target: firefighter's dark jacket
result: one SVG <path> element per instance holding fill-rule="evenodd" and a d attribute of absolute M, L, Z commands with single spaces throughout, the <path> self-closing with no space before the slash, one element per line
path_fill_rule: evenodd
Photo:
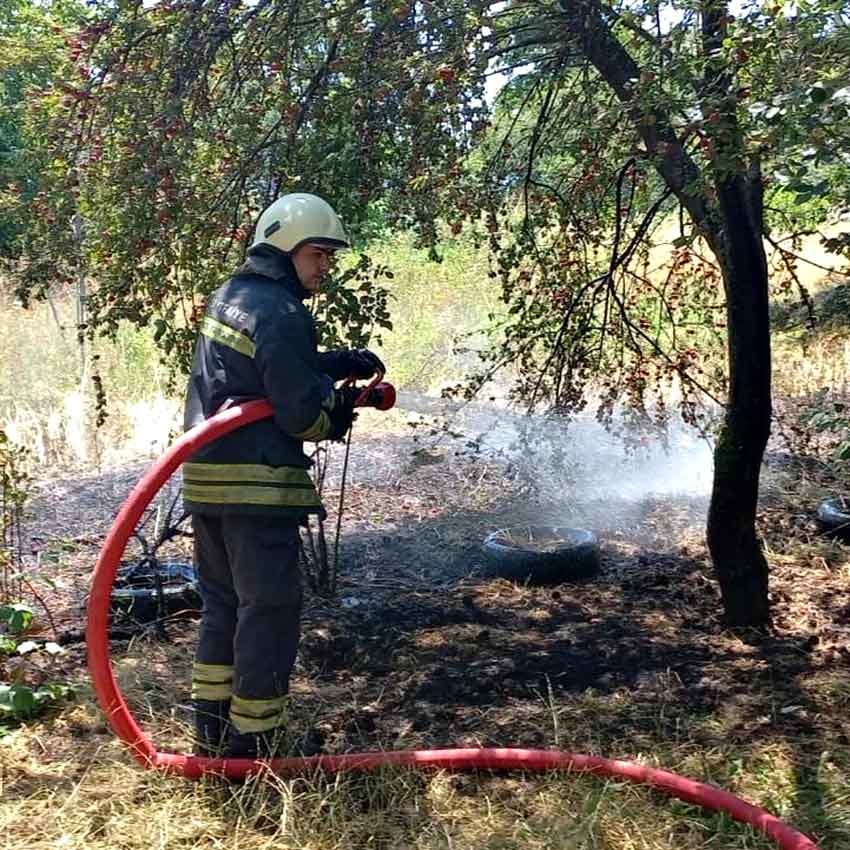
<path fill-rule="evenodd" d="M 274 417 L 243 426 L 199 450 L 183 467 L 185 510 L 205 514 L 243 513 L 270 514 L 297 519 L 309 513 L 325 514 L 309 473 L 310 461 L 303 452 L 303 441 L 325 440 L 332 426 L 327 412 L 333 408 L 333 381 L 347 377 L 341 366 L 346 352 L 318 353 L 315 322 L 302 302 L 311 294 L 301 286 L 289 257 L 268 245 L 250 251 L 247 262 L 209 298 L 196 347 L 187 393 L 184 424 L 187 430 L 212 415 L 225 403 L 268 397 L 274 410 Z"/>

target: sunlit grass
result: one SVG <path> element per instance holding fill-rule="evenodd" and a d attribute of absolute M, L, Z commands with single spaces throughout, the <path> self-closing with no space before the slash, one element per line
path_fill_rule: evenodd
<path fill-rule="evenodd" d="M 73 300 L 67 297 L 36 304 L 26 310 L 7 298 L 0 305 L 0 358 L 5 366 L 0 372 L 0 421 L 9 438 L 29 450 L 34 466 L 61 464 L 87 465 L 111 462 L 128 455 L 159 454 L 177 420 L 178 401 L 167 399 L 168 371 L 161 362 L 150 334 L 125 326 L 114 341 L 102 340 L 81 349 L 77 340 Z M 101 376 L 106 395 L 106 421 L 101 428 L 95 427 L 97 418 L 96 399 L 92 377 L 95 371 Z"/>
<path fill-rule="evenodd" d="M 143 771 L 122 749 L 107 727 L 87 685 L 80 683 L 78 702 L 44 723 L 18 730 L 0 744 L 0 829 L 6 850 L 38 850 L 61 847 L 98 850 L 213 847 L 237 850 L 379 848 L 539 850 L 764 850 L 775 845 L 763 836 L 729 818 L 623 781 L 569 774 L 420 772 L 389 767 L 367 775 L 310 773 L 293 778 L 264 774 L 240 783 L 210 777 L 198 782 Z M 627 690 L 542 696 L 516 707 L 525 714 L 523 722 L 547 730 L 547 747 L 630 759 L 711 783 L 765 808 L 818 840 L 821 850 L 844 850 L 850 839 L 850 756 L 814 739 L 792 739 L 780 730 L 742 742 L 740 706 L 730 702 L 702 715 L 690 714 L 663 696 L 674 684 L 658 673 L 656 701 L 636 702 Z M 186 645 L 138 642 L 116 657 L 116 673 L 136 716 L 160 748 L 189 749 L 188 715 L 178 710 L 188 677 Z M 361 709 L 342 691 L 331 702 L 302 675 L 297 682 L 293 724 L 298 728 L 339 715 L 340 707 L 354 716 Z M 840 672 L 821 671 L 800 682 L 802 697 L 837 719 L 850 707 L 850 692 Z M 337 750 L 405 748 L 416 742 L 350 739 Z M 614 738 L 600 730 L 618 728 Z M 497 721 L 497 708 L 486 716 Z"/>
<path fill-rule="evenodd" d="M 11 438 L 31 451 L 36 465 L 106 463 L 121 457 L 159 454 L 178 423 L 183 391 L 182 379 L 171 376 L 149 332 L 124 325 L 114 341 L 100 340 L 81 349 L 77 341 L 74 298 L 70 294 L 23 309 L 9 296 L 0 303 L 0 356 L 6 368 L 0 374 L 0 419 Z M 480 331 L 497 302 L 496 293 L 486 275 L 486 255 L 465 242 L 444 245 L 441 264 L 428 259 L 427 251 L 414 249 L 409 237 L 402 236 L 374 248 L 373 258 L 393 269 L 395 277 L 390 283 L 393 331 L 384 331 L 374 345 L 389 366 L 389 378 L 401 389 L 433 390 L 456 382 L 476 361 L 470 349 L 484 345 Z M 95 394 L 91 378 L 95 362 L 106 392 L 108 417 L 103 428 L 96 428 Z"/>
<path fill-rule="evenodd" d="M 499 312 L 498 287 L 488 277 L 486 248 L 476 248 L 467 241 L 449 242 L 440 247 L 441 263 L 429 259 L 427 250 L 414 248 L 410 236 L 402 235 L 369 249 L 374 259 L 392 269 L 395 278 L 387 284 L 391 294 L 392 331 L 380 331 L 381 341 L 376 346 L 391 371 L 388 376 L 402 388 L 437 391 L 443 385 L 456 383 L 477 364 L 475 351 L 484 347 L 487 341 L 481 332 L 488 324 L 488 314 Z"/>
<path fill-rule="evenodd" d="M 0 747 L 0 829 L 6 850 L 36 850 L 66 847 L 98 850 L 208 847 L 259 850 L 284 847 L 326 850 L 361 847 L 402 848 L 472 848 L 580 850 L 707 850 L 711 848 L 758 850 L 774 846 L 769 840 L 723 815 L 714 814 L 629 783 L 567 774 L 464 774 L 439 771 L 419 772 L 389 768 L 365 775 L 313 773 L 291 779 L 267 774 L 242 782 L 229 782 L 213 777 L 197 782 L 145 772 L 122 752 L 85 695 L 80 705 L 69 708 L 45 728 L 19 731 Z M 850 803 L 847 754 L 824 752 L 808 760 L 782 739 L 755 742 L 749 746 L 699 742 L 696 727 L 677 742 L 655 743 L 652 752 L 635 750 L 628 736 L 612 744 L 613 752 L 717 784 L 817 835 L 822 850 L 842 850 L 850 838 Z M 564 716 L 583 717 L 575 742 L 569 730 L 559 745 L 580 744 L 591 723 L 594 695 L 580 696 Z M 538 721 L 551 723 L 551 712 L 567 706 L 540 703 Z M 152 732 L 169 735 L 170 720 Z"/>

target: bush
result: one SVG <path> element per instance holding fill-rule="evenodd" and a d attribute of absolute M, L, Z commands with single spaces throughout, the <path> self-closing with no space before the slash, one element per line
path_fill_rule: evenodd
<path fill-rule="evenodd" d="M 71 687 L 63 683 L 37 683 L 29 680 L 36 671 L 39 679 L 43 673 L 36 661 L 45 657 L 49 658 L 63 652 L 56 643 L 24 639 L 33 619 L 33 613 L 29 607 L 20 603 L 9 605 L 0 605 L 0 735 L 7 730 L 42 713 L 50 707 L 71 697 L 74 693 Z M 2 680 L 2 673 L 12 659 L 18 657 L 30 662 L 15 665 L 13 681 L 9 683 Z"/>

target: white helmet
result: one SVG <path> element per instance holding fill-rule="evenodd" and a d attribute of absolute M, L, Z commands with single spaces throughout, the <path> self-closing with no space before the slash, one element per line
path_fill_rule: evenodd
<path fill-rule="evenodd" d="M 290 255 L 305 243 L 313 243 L 338 249 L 351 247 L 349 241 L 339 217 L 328 203 L 316 195 L 305 193 L 292 193 L 280 197 L 264 210 L 259 219 L 251 247 L 268 244 Z"/>

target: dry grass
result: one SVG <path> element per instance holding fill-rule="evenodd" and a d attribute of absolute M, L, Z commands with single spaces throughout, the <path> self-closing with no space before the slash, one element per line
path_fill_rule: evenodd
<path fill-rule="evenodd" d="M 763 850 L 774 845 L 742 826 L 639 787 L 587 777 L 479 775 L 385 771 L 372 776 L 261 777 L 244 784 L 193 782 L 150 774 L 135 765 L 111 736 L 85 682 L 79 681 L 79 701 L 51 720 L 19 731 L 0 743 L 0 829 L 4 850 L 198 848 L 233 850 L 388 848 L 516 850 Z M 708 636 L 718 655 L 703 671 L 723 685 L 724 668 L 738 667 L 743 686 L 700 710 L 682 699 L 689 690 L 672 669 L 642 674 L 643 691 L 628 685 L 530 695 L 518 691 L 492 704 L 453 705 L 455 732 L 448 732 L 415 700 L 416 687 L 397 693 L 407 679 L 428 681 L 437 655 L 446 660 L 456 644 L 474 645 L 482 626 L 448 617 L 442 623 L 411 629 L 409 645 L 397 644 L 389 672 L 373 672 L 366 660 L 314 675 L 317 661 L 366 649 L 373 638 L 317 611 L 306 618 L 305 661 L 300 661 L 294 682 L 293 735 L 317 726 L 325 732 L 327 752 L 493 743 L 544 746 L 637 759 L 719 785 L 762 805 L 818 839 L 821 850 L 843 850 L 850 845 L 850 764 L 845 743 L 850 740 L 850 693 L 847 661 L 817 665 L 794 680 L 795 694 L 767 680 L 763 658 L 728 634 Z M 183 751 L 191 745 L 186 704 L 191 628 L 167 645 L 140 640 L 114 647 L 115 673 L 139 721 L 160 747 Z M 605 586 L 554 602 L 538 589 L 500 582 L 468 587 L 474 609 L 493 620 L 521 611 L 529 626 L 544 626 L 561 604 L 574 600 L 582 606 L 581 628 L 590 628 L 622 602 L 615 593 L 606 605 Z M 771 562 L 779 575 L 805 569 L 816 586 L 850 587 L 846 550 L 836 543 L 799 544 L 770 549 Z M 486 651 L 467 667 L 467 678 L 495 682 L 501 651 L 530 660 L 544 645 L 538 632 L 493 627 Z M 660 643 L 691 649 L 680 621 L 652 608 L 629 613 L 632 628 Z M 806 586 L 801 585 L 783 607 L 805 612 Z M 79 680 L 81 648 L 66 658 L 68 672 Z M 428 603 L 440 591 L 421 591 L 413 602 Z M 805 633 L 807 622 L 783 624 Z M 415 596 L 400 584 L 396 594 Z M 611 640 L 596 651 L 610 652 Z"/>
<path fill-rule="evenodd" d="M 822 388 L 845 394 L 850 390 L 850 339 L 845 328 L 805 336 L 777 334 L 774 345 L 775 375 L 774 386 L 778 395 L 795 396 L 806 396 Z"/>
<path fill-rule="evenodd" d="M 577 848 L 685 850 L 708 847 L 763 848 L 771 845 L 747 829 L 631 785 L 582 777 L 544 776 L 465 776 L 440 772 L 425 775 L 393 770 L 366 776 L 309 776 L 287 780 L 269 774 L 238 785 L 212 779 L 196 783 L 146 773 L 119 755 L 111 743 L 94 750 L 80 747 L 79 762 L 69 758 L 46 769 L 22 751 L 19 742 L 16 763 L 3 765 L 3 801 L 0 805 L 0 825 L 6 850 L 57 848 L 125 849 L 174 848 L 326 848 L 378 847 L 391 848 Z M 767 753 L 759 759 L 762 781 L 744 789 L 752 797 L 794 813 L 794 784 L 784 755 Z M 703 773 L 711 754 L 692 754 L 680 762 Z"/>
<path fill-rule="evenodd" d="M 168 372 L 159 361 L 151 335 L 123 326 L 114 341 L 100 340 L 85 345 L 86 361 L 84 369 L 74 327 L 74 302 L 68 298 L 57 299 L 51 304 L 39 303 L 26 311 L 0 296 L 0 360 L 5 367 L 0 374 L 0 422 L 11 440 L 29 450 L 34 466 L 109 465 L 133 457 L 158 455 L 170 440 L 169 431 L 178 425 L 179 400 L 166 398 Z M 107 397 L 108 418 L 102 428 L 95 428 L 96 416 L 92 354 L 98 355 L 97 366 Z"/>
<path fill-rule="evenodd" d="M 369 775 L 308 775 L 287 779 L 268 774 L 237 784 L 214 778 L 196 782 L 145 772 L 130 760 L 107 729 L 84 684 L 77 702 L 43 725 L 17 731 L 0 745 L 0 832 L 5 850 L 80 848 L 91 850 L 130 850 L 216 848 L 237 850 L 383 848 L 533 850 L 760 850 L 774 845 L 742 825 L 628 783 L 571 775 L 503 775 L 385 770 Z M 685 715 L 670 723 L 679 708 L 662 697 L 677 684 L 660 676 L 657 682 L 658 700 L 652 708 L 635 705 L 625 691 L 604 695 L 591 690 L 569 697 L 542 696 L 536 704 L 525 703 L 526 723 L 546 725 L 549 746 L 580 750 L 598 749 L 596 718 L 619 714 L 624 737 L 607 744 L 609 754 L 629 757 L 718 784 L 818 835 L 822 850 L 843 850 L 850 838 L 850 763 L 846 753 L 824 751 L 804 769 L 798 742 L 760 736 L 749 745 L 723 740 L 740 719 L 733 703 L 701 718 Z M 116 672 L 135 711 L 160 746 L 188 747 L 189 731 L 162 684 L 184 680 L 187 654 L 181 642 L 173 646 L 139 643 L 120 656 Z M 344 689 L 333 694 L 303 678 L 298 681 L 295 726 L 321 721 L 330 700 L 351 700 Z M 846 679 L 821 673 L 806 683 L 824 710 L 846 713 L 850 700 Z M 667 732 L 666 742 L 627 733 L 630 723 L 647 728 L 641 710 Z M 412 745 L 414 741 L 380 741 L 386 748 Z M 366 708 L 352 703 L 348 707 L 353 714 Z"/>
<path fill-rule="evenodd" d="M 763 850 L 774 845 L 741 825 L 632 785 L 579 776 L 429 773 L 389 770 L 366 776 L 259 777 L 240 784 L 211 779 L 199 783 L 144 772 L 125 754 L 108 729 L 81 674 L 81 650 L 66 657 L 67 673 L 78 680 L 78 701 L 48 720 L 19 730 L 0 742 L 0 830 L 4 850 L 202 848 L 243 850 L 364 848 L 444 850 Z M 305 647 L 324 660 L 335 653 L 349 661 L 318 676 L 307 664 L 298 667 L 294 683 L 293 743 L 309 727 L 323 730 L 327 752 L 493 743 L 544 746 L 637 759 L 716 784 L 766 807 L 817 839 L 821 850 L 850 848 L 850 674 L 840 647 L 822 646 L 814 663 L 790 682 L 774 680 L 764 658 L 725 633 L 702 634 L 718 651 L 703 664 L 705 703 L 689 702 L 689 689 L 674 670 L 651 670 L 630 685 L 618 683 L 528 696 L 517 687 L 499 702 L 451 703 L 439 719 L 428 714 L 442 703 L 416 703 L 417 685 L 434 674 L 435 658 L 453 673 L 450 651 L 488 637 L 480 658 L 455 660 L 468 678 L 482 677 L 494 688 L 499 680 L 498 656 L 509 629 L 459 618 L 411 630 L 410 644 L 394 646 L 389 671 L 374 673 L 341 638 L 346 621 L 309 622 Z M 766 478 L 765 495 L 777 504 L 763 514 L 774 530 L 766 542 L 775 577 L 782 578 L 780 608 L 793 620 L 779 622 L 787 637 L 826 633 L 818 623 L 828 606 L 808 597 L 811 587 L 850 588 L 850 564 L 844 546 L 805 536 L 787 505 L 817 500 L 821 483 Z M 624 652 L 612 639 L 602 648 L 607 616 L 628 617 L 636 635 L 652 635 L 642 646 L 686 647 L 687 626 L 664 607 L 622 613 L 623 597 L 610 587 L 554 601 L 536 590 L 497 582 L 468 593 L 475 612 L 496 622 L 504 612 L 523 612 L 525 628 L 509 632 L 530 665 L 554 612 L 575 604 L 580 636 L 597 637 L 600 651 Z M 139 721 L 161 748 L 189 748 L 186 705 L 191 633 L 168 645 L 140 641 L 115 650 L 116 675 Z M 792 334 L 777 339 L 778 389 L 801 397 L 824 385 L 846 388 L 850 371 L 850 344 L 838 330 L 803 339 Z M 499 482 L 448 480 L 434 502 L 433 492 L 382 492 L 378 499 L 367 485 L 351 485 L 349 507 L 392 535 L 403 512 L 420 524 L 457 508 L 450 497 L 457 489 L 488 510 Z M 371 587 L 425 606 L 432 598 L 390 572 L 378 574 Z M 687 543 L 686 560 L 698 550 L 666 512 L 650 522 L 655 537 Z M 608 550 L 631 568 L 647 546 L 637 540 L 612 538 Z M 356 427 L 397 432 L 407 428 L 400 412 L 381 418 L 367 410 Z M 393 481 L 413 481 L 415 467 L 442 460 L 439 447 L 392 471 Z M 48 463 L 68 440 L 69 421 L 41 440 Z M 349 630 L 344 636 L 359 652 L 376 636 Z M 46 314 L 27 331 L 34 347 L 49 318 Z M 740 678 L 734 686 L 723 678 L 736 665 Z M 56 402 L 40 399 L 30 409 L 46 411 Z M 63 371 L 43 357 L 45 376 Z M 798 571 L 811 579 L 795 587 L 793 577 Z M 18 405 L 22 433 L 32 431 Z M 442 597 L 435 609 L 444 615 L 450 607 Z"/>

